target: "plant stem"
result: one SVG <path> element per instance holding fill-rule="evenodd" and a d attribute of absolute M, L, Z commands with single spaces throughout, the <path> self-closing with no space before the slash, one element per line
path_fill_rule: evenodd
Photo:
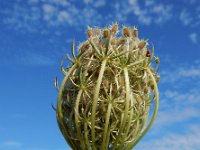
<path fill-rule="evenodd" d="M 126 92 L 126 96 L 125 107 L 123 119 L 120 127 L 119 130 L 118 136 L 116 141 L 113 147 L 114 150 L 116 148 L 119 141 L 121 137 L 123 137 L 122 133 L 124 129 L 125 124 L 128 116 L 129 105 L 130 99 L 130 84 L 129 79 L 127 66 L 126 68 L 125 66 L 124 71 L 125 84 Z"/>
<path fill-rule="evenodd" d="M 79 116 L 79 105 L 80 99 L 83 91 L 84 90 L 80 89 L 77 96 L 75 103 L 75 122 L 78 136 L 79 140 L 80 141 L 82 150 L 85 150 L 85 146 L 82 134 L 81 133 L 80 127 L 79 124 L 79 118 L 78 120 Z"/>
<path fill-rule="evenodd" d="M 97 105 L 98 99 L 100 88 L 102 81 L 103 76 L 105 69 L 107 61 L 107 59 L 104 59 L 101 65 L 101 67 L 97 81 L 97 83 L 94 89 L 94 94 L 92 106 L 91 122 L 92 140 L 92 144 L 93 150 L 96 150 L 95 141 L 95 120 Z"/>
<path fill-rule="evenodd" d="M 108 148 L 106 146 L 108 145 L 105 144 L 106 140 L 106 136 L 108 133 L 107 134 L 108 130 L 107 132 L 108 128 L 108 127 L 110 116 L 111 111 L 112 107 L 112 104 L 110 103 L 109 102 L 106 116 L 106 119 L 104 129 L 103 136 L 102 149 L 105 150 Z"/>
<path fill-rule="evenodd" d="M 68 71 L 60 87 L 60 88 L 58 96 L 57 109 L 57 121 L 60 129 L 62 133 L 65 138 L 65 139 L 69 145 L 71 145 L 73 149 L 76 149 L 76 146 L 75 146 L 70 138 L 70 136 L 67 132 L 66 125 L 65 127 L 64 121 L 65 123 L 62 111 L 62 96 L 65 85 L 65 84 L 69 78 L 69 77 L 73 71 L 77 68 L 77 64 L 74 64 Z"/>

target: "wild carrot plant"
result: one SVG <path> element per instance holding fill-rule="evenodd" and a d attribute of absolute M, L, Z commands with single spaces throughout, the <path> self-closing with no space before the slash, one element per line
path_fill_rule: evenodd
<path fill-rule="evenodd" d="M 79 45 L 77 54 L 75 54 L 75 45 L 72 41 L 72 59 L 67 53 L 66 57 L 71 63 L 71 67 L 65 68 L 62 63 L 61 68 L 64 78 L 59 88 L 57 78 L 55 81 L 55 86 L 59 91 L 56 111 L 57 113 L 57 119 L 59 127 L 64 137 L 73 150 L 106 150 L 110 149 L 121 150 L 128 150 L 133 148 L 147 132 L 154 122 L 158 109 L 159 94 L 157 84 L 160 79 L 160 77 L 157 72 L 159 62 L 159 58 L 154 56 L 154 48 L 149 46 L 147 40 L 141 39 L 138 36 L 138 31 L 137 27 L 131 28 L 123 26 L 120 32 L 116 23 L 111 26 L 102 29 L 98 28 L 88 28 L 87 33 L 88 39 Z M 149 113 L 152 108 L 153 110 L 152 118 L 148 119 Z"/>

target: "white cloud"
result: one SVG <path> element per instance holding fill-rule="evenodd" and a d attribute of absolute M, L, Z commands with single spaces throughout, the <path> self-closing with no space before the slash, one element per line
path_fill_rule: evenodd
<path fill-rule="evenodd" d="M 199 129 L 200 131 L 200 125 L 198 124 L 194 125 L 190 125 L 189 129 L 188 129 L 184 132 L 179 134 L 171 132 L 166 134 L 159 138 L 149 139 L 151 140 L 145 141 L 140 143 L 136 149 L 141 150 L 139 149 L 145 150 L 149 150 L 150 146 L 151 148 L 151 150 L 199 150 L 200 144 L 200 134 Z M 178 131 L 178 128 L 177 129 Z"/>
<path fill-rule="evenodd" d="M 47 66 L 55 64 L 54 60 L 53 60 L 50 58 L 46 56 L 39 54 L 28 52 L 30 53 L 26 52 L 28 53 L 24 53 L 20 55 L 16 56 L 17 62 L 23 64 L 23 65 L 32 66 Z"/>
<path fill-rule="evenodd" d="M 66 11 L 60 11 L 58 14 L 57 19 L 58 17 L 58 21 L 62 23 L 63 22 L 69 22 L 67 23 L 72 24 L 71 18 L 69 13 Z"/>
<path fill-rule="evenodd" d="M 200 118 L 199 116 L 200 112 L 200 110 L 198 108 L 192 107 L 183 107 L 177 108 L 175 107 L 170 109 L 166 111 L 167 110 L 162 111 L 162 110 L 159 111 L 158 116 L 155 122 L 155 126 L 160 126 L 158 127 L 165 126 L 169 126 L 174 124 L 181 123 L 185 122 L 191 119 L 198 118 Z M 172 107 L 172 105 L 170 106 Z"/>
<path fill-rule="evenodd" d="M 168 5 L 160 4 L 156 4 L 158 5 L 154 5 L 152 9 L 152 12 L 156 14 L 157 15 L 157 19 L 155 19 L 155 22 L 159 24 L 164 22 L 170 19 L 172 15 L 172 6 Z"/>
<path fill-rule="evenodd" d="M 149 1 L 145 1 L 144 3 L 145 7 L 137 0 L 128 0 L 128 2 L 126 5 L 120 4 L 118 10 L 123 10 L 123 12 L 120 11 L 120 13 L 124 13 L 124 15 L 130 15 L 134 14 L 136 17 L 139 23 L 146 25 L 149 25 L 153 23 L 160 24 L 161 24 L 167 21 L 171 18 L 172 14 L 172 7 L 173 6 L 160 3 L 154 3 L 154 1 L 153 0 Z"/>
<path fill-rule="evenodd" d="M 93 0 L 83 0 L 83 1 L 85 4 L 89 4 L 93 2 Z"/>
<path fill-rule="evenodd" d="M 179 17 L 181 22 L 185 25 L 189 25 L 193 20 L 193 19 L 190 14 L 187 10 L 182 10 Z"/>
<path fill-rule="evenodd" d="M 106 0 L 96 0 L 94 4 L 94 7 L 101 7 L 105 5 L 106 4 Z"/>
<path fill-rule="evenodd" d="M 139 15 L 138 17 L 138 21 L 143 24 L 148 25 L 150 25 L 152 22 L 152 17 L 144 15 Z"/>
<path fill-rule="evenodd" d="M 154 0 L 145 0 L 145 5 L 147 6 L 151 6 L 156 3 L 155 2 Z"/>
<path fill-rule="evenodd" d="M 180 76 L 185 77 L 200 77 L 200 68 L 191 68 L 188 70 L 184 69 L 180 69 L 179 74 Z"/>
<path fill-rule="evenodd" d="M 200 84 L 200 72 L 199 61 L 195 61 L 196 63 L 188 65 L 184 64 L 183 63 L 181 67 L 177 64 L 176 63 L 176 68 L 165 71 L 165 74 L 161 73 L 161 81 L 162 81 L 159 86 L 160 86 L 160 102 L 158 116 L 155 123 L 156 128 L 160 128 L 164 127 L 169 128 L 173 128 L 179 125 L 180 124 L 186 124 L 192 120 L 199 120 L 200 118 L 199 114 L 200 114 L 199 104 L 200 100 L 199 92 Z"/>
<path fill-rule="evenodd" d="M 197 43 L 197 34 L 195 33 L 191 33 L 189 36 L 190 40 L 195 44 Z"/>
<path fill-rule="evenodd" d="M 43 7 L 44 15 L 43 13 L 44 17 L 44 20 L 49 21 L 51 21 L 52 17 L 54 16 L 56 12 L 56 8 L 52 5 L 48 4 L 44 4 Z"/>
<path fill-rule="evenodd" d="M 59 5 L 64 7 L 70 4 L 68 2 L 67 0 L 50 0 L 49 2 L 54 4 Z"/>
<path fill-rule="evenodd" d="M 68 26 L 72 27 L 80 27 L 76 29 L 78 29 L 83 26 L 86 27 L 89 25 L 98 25 L 102 23 L 103 16 L 98 8 L 105 6 L 106 2 L 105 0 L 98 0 L 94 2 L 91 0 L 86 0 L 83 2 L 87 5 L 80 7 L 74 2 L 69 1 L 65 0 L 29 0 L 27 3 L 29 7 L 24 7 L 19 3 L 17 3 L 17 2 L 13 4 L 13 9 L 12 7 L 3 12 L 5 17 L 3 18 L 3 22 L 12 26 L 18 30 L 20 30 L 24 31 L 24 29 L 34 32 L 39 30 L 41 34 L 42 33 L 46 33 L 49 27 L 64 27 Z M 59 28 L 56 28 L 55 34 L 56 33 L 58 33 Z M 105 19 L 104 17 L 104 21 L 106 21 Z M 45 30 L 45 32 L 42 31 Z"/>
<path fill-rule="evenodd" d="M 13 147 L 11 148 L 17 148 L 22 147 L 22 143 L 16 141 L 10 140 L 8 141 L 4 141 L 6 142 L 1 143 L 1 147 L 11 147 L 9 148 Z"/>
<path fill-rule="evenodd" d="M 99 25 L 111 23 L 113 21 L 117 21 L 125 23 L 130 19 L 137 20 L 136 24 L 140 23 L 144 25 L 159 24 L 163 24 L 171 19 L 176 18 L 178 16 L 172 15 L 174 10 L 173 5 L 169 3 L 159 2 L 154 1 L 156 0 L 147 0 L 143 1 L 135 0 L 128 0 L 122 1 L 112 2 L 111 1 L 112 5 L 107 5 L 108 1 L 104 0 L 84 0 L 81 7 L 76 3 L 81 3 L 77 0 L 73 1 L 61 0 L 28 0 L 27 3 L 29 7 L 24 7 L 17 2 L 13 4 L 13 8 L 11 7 L 4 13 L 6 17 L 2 19 L 5 24 L 13 25 L 11 26 L 18 29 L 26 29 L 29 31 L 48 30 L 48 27 L 66 27 L 66 26 L 78 28 L 76 27 L 86 27 L 89 25 L 93 25 L 97 26 Z M 192 19 L 190 12 L 185 9 L 181 12 L 177 12 L 177 14 L 180 14 L 179 19 L 186 25 L 193 24 L 195 27 L 199 24 L 197 20 L 194 23 L 194 15 Z M 99 8 L 103 8 L 105 6 L 109 9 L 109 13 L 106 15 L 104 14 L 104 10 Z M 40 31 L 41 34 L 45 32 Z M 195 15 L 198 16 L 199 12 Z"/>
<path fill-rule="evenodd" d="M 194 80 L 199 81 L 200 75 L 200 68 L 199 66 L 200 64 L 198 63 L 196 64 L 195 64 L 184 66 L 178 67 L 180 66 L 176 66 L 176 69 L 168 70 L 167 70 L 160 72 L 162 78 L 161 83 L 181 83 L 180 81 L 184 82 L 185 81 L 187 80 L 188 81 Z M 196 62 L 198 62 L 198 61 L 197 59 Z M 180 82 L 177 82 L 178 81 Z"/>

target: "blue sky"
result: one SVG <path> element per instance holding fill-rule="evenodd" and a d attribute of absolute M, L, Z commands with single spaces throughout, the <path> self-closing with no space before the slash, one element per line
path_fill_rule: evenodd
<path fill-rule="evenodd" d="M 168 0 L 111 0 L 113 1 L 100 0 L 1 0 L 0 5 L 0 89 L 0 116 L 1 120 L 0 127 L 0 150 L 61 150 L 70 149 L 66 144 L 57 126 L 55 114 L 51 107 L 51 104 L 56 104 L 57 93 L 53 85 L 54 77 L 58 76 L 60 83 L 62 79 L 59 66 L 61 58 L 64 54 L 70 52 L 70 43 L 74 38 L 77 46 L 82 41 L 86 39 L 85 32 L 88 26 L 98 26 L 103 27 L 111 24 L 117 21 L 121 27 L 124 23 L 129 26 L 138 26 L 140 37 L 148 40 L 155 45 L 156 55 L 160 57 L 161 61 L 160 69 L 161 81 L 159 85 L 160 93 L 160 105 L 158 117 L 153 127 L 141 142 L 137 145 L 136 150 L 170 150 L 200 150 L 200 98 L 199 94 L 200 84 L 200 0 L 178 0 L 174 1 Z"/>

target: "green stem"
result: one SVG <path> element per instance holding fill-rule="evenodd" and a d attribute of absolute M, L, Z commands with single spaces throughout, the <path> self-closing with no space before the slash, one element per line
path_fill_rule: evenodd
<path fill-rule="evenodd" d="M 116 149 L 118 143 L 121 137 L 123 138 L 124 134 L 123 136 L 122 133 L 124 129 L 125 124 L 128 116 L 129 105 L 130 99 L 130 84 L 129 79 L 127 66 L 126 68 L 125 66 L 124 71 L 125 83 L 126 95 L 125 108 L 124 112 L 124 116 L 121 124 L 120 127 L 117 139 L 113 147 L 113 149 Z"/>
<path fill-rule="evenodd" d="M 92 144 L 93 150 L 96 150 L 95 141 L 95 120 L 97 105 L 98 99 L 100 88 L 102 81 L 103 76 L 105 69 L 107 61 L 107 59 L 104 59 L 101 65 L 101 67 L 97 81 L 97 83 L 94 89 L 94 94 L 92 106 L 91 122 L 92 138 Z"/>
<path fill-rule="evenodd" d="M 126 132 L 124 138 L 124 139 L 128 137 L 127 136 L 131 126 L 131 122 L 133 115 L 133 109 L 131 109 L 130 112 L 129 118 L 126 128 Z M 133 105 L 133 100 L 134 102 L 133 98 L 133 94 L 131 92 L 131 102 L 130 100 L 131 106 L 130 107 L 134 106 Z"/>
<path fill-rule="evenodd" d="M 152 118 L 149 124 L 146 128 L 142 133 L 139 138 L 131 143 L 127 146 L 127 150 L 129 150 L 133 148 L 144 136 L 146 134 L 153 124 L 153 122 L 154 122 L 157 115 L 159 102 L 159 93 L 156 81 L 151 70 L 149 69 L 151 68 L 147 68 L 147 72 L 149 73 L 151 79 L 152 79 L 155 89 L 156 97 L 154 111 Z"/>
<path fill-rule="evenodd" d="M 65 127 L 64 119 L 62 111 L 62 96 L 65 85 L 65 84 L 69 78 L 69 77 L 73 71 L 77 68 L 77 64 L 74 64 L 68 71 L 60 87 L 60 88 L 58 96 L 57 109 L 57 121 L 60 129 L 62 133 L 65 138 L 65 139 L 69 145 L 71 145 L 73 149 L 76 149 L 76 146 L 75 146 L 70 138 L 70 136 L 67 132 L 66 125 Z"/>
<path fill-rule="evenodd" d="M 88 137 L 88 128 L 87 123 L 88 125 L 87 120 L 85 120 L 84 125 L 84 131 L 85 141 L 87 148 L 87 150 L 90 150 L 90 145 Z"/>
<path fill-rule="evenodd" d="M 75 122 L 77 130 L 79 140 L 80 140 L 82 150 L 85 150 L 85 146 L 82 134 L 81 135 L 81 130 L 79 124 L 79 115 L 78 117 L 79 113 L 79 104 L 81 96 L 83 92 L 82 88 L 81 90 L 79 90 L 75 103 Z"/>
<path fill-rule="evenodd" d="M 105 142 L 106 142 L 106 136 L 108 133 L 107 134 L 108 130 L 107 132 L 108 128 L 108 127 L 110 116 L 111 111 L 112 107 L 112 105 L 113 104 L 109 103 L 107 112 L 106 117 L 106 119 L 104 129 L 103 136 L 102 149 L 105 150 L 107 149 L 106 145 L 107 146 Z"/>

